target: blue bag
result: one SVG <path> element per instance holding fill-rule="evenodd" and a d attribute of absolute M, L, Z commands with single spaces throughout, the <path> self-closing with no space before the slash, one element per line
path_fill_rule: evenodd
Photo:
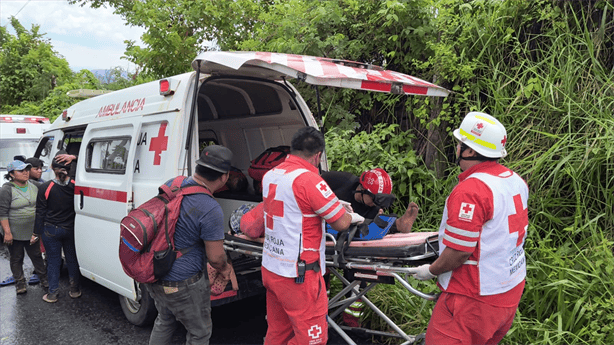
<path fill-rule="evenodd" d="M 363 240 L 361 241 L 382 239 L 386 235 L 390 229 L 395 223 L 397 217 L 392 215 L 378 215 L 375 219 L 371 220 L 366 219 L 364 223 L 359 225 L 359 229 L 352 240 Z M 339 232 L 335 230 L 328 224 L 326 224 L 326 229 L 327 233 L 331 234 L 337 239 L 339 235 Z"/>

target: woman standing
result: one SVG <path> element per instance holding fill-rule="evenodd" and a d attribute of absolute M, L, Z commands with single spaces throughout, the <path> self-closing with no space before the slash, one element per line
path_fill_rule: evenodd
<path fill-rule="evenodd" d="M 43 300 L 50 303 L 57 302 L 59 294 L 59 283 L 61 263 L 62 259 L 61 255 L 63 250 L 68 268 L 70 285 L 69 296 L 74 299 L 81 296 L 79 281 L 80 276 L 74 241 L 74 220 L 75 216 L 74 203 L 74 181 L 67 175 L 71 167 L 59 161 L 60 154 L 54 158 L 51 165 L 55 176 L 53 180 L 45 182 L 40 186 L 36 203 L 36 211 L 35 234 L 41 233 L 46 250 L 48 265 L 49 292 L 43 296 Z"/>
<path fill-rule="evenodd" d="M 34 266 L 34 272 L 38 275 L 43 287 L 47 287 L 46 268 L 42 257 L 37 235 L 33 234 L 36 208 L 37 187 L 29 181 L 29 170 L 32 165 L 16 160 L 8 164 L 6 178 L 10 181 L 5 183 L 0 190 L 0 224 L 4 233 L 4 243 L 8 246 L 10 257 L 10 266 L 16 285 L 16 293 L 21 294 L 27 292 L 23 269 L 24 251 L 28 254 Z"/>

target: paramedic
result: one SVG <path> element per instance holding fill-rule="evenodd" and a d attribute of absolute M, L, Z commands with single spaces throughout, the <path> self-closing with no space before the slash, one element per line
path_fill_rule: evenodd
<path fill-rule="evenodd" d="M 226 254 L 223 248 L 224 229 L 222 208 L 214 198 L 205 194 L 193 194 L 184 196 L 181 203 L 181 209 L 174 236 L 175 246 L 180 249 L 190 249 L 174 262 L 170 272 L 160 280 L 152 284 L 147 284 L 148 291 L 154 300 L 158 313 L 148 344 L 169 344 L 177 326 L 176 321 L 181 322 L 187 331 L 185 344 L 208 344 L 212 329 L 209 279 L 204 273 L 206 262 L 218 270 L 225 280 L 230 278 L 231 266 L 227 263 Z M 232 157 L 232 153 L 228 148 L 217 145 L 210 145 L 203 150 L 197 164 L 194 174 L 183 182 L 183 186 L 200 185 L 211 191 L 217 190 L 227 182 Z M 172 179 L 166 183 L 170 186 Z"/>
<path fill-rule="evenodd" d="M 328 326 L 326 318 L 328 309 L 326 291 L 322 275 L 325 267 L 323 221 L 327 222 L 337 231 L 345 230 L 353 223 L 365 221 L 359 214 L 347 212 L 333 192 L 319 175 L 318 167 L 325 145 L 323 133 L 312 127 L 303 127 L 296 132 L 291 141 L 291 152 L 284 162 L 265 174 L 263 180 L 263 191 L 265 234 L 263 249 L 262 270 L 263 283 L 267 291 L 267 316 L 268 328 L 264 344 L 326 344 L 328 337 Z"/>
<path fill-rule="evenodd" d="M 505 146 L 507 139 L 505 127 L 491 115 L 477 112 L 469 112 L 453 135 L 459 140 L 457 147 L 457 162 L 462 172 L 459 176 L 459 181 L 447 199 L 439 232 L 439 243 L 440 257 L 431 264 L 422 265 L 414 275 L 417 279 L 426 280 L 438 276 L 438 286 L 443 291 L 434 308 L 426 334 L 426 344 L 497 344 L 511 327 L 525 285 L 526 261 L 523 246 L 527 234 L 528 220 L 527 203 L 529 192 L 525 181 L 514 172 L 498 163 L 498 159 L 506 156 Z"/>
<path fill-rule="evenodd" d="M 55 178 L 42 184 L 38 191 L 36 205 L 36 218 L 34 230 L 36 235 L 42 235 L 47 257 L 47 272 L 49 287 L 48 293 L 43 296 L 43 300 L 50 303 L 57 302 L 59 294 L 59 281 L 63 251 L 68 268 L 70 287 L 69 294 L 70 298 L 77 298 L 81 296 L 79 281 L 80 274 L 76 254 L 74 236 L 74 221 L 75 217 L 74 202 L 74 181 L 68 176 L 69 166 L 59 162 L 56 155 L 51 165 Z"/>
<path fill-rule="evenodd" d="M 390 207 L 394 197 L 391 193 L 393 184 L 391 178 L 385 170 L 380 168 L 376 168 L 362 173 L 360 178 L 348 172 L 334 171 L 323 172 L 321 176 L 327 183 L 340 200 L 350 202 L 353 211 L 368 219 L 373 219 L 379 214 L 383 213 L 382 209 Z M 403 216 L 397 219 L 391 231 L 397 231 L 403 233 L 409 233 L 418 214 L 418 205 L 411 201 Z M 383 203 L 378 202 L 381 197 Z"/>

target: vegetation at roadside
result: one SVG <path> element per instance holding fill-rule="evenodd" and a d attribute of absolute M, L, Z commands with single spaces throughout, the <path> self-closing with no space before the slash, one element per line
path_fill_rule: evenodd
<path fill-rule="evenodd" d="M 5 27 L 0 27 L 0 113 L 7 114 L 40 115 L 54 120 L 67 108 L 82 99 L 67 97 L 67 92 L 75 89 L 118 90 L 135 84 L 141 81 L 136 75 L 126 79 L 127 72 L 120 67 L 111 68 L 104 76 L 97 76 L 88 70 L 74 72 L 70 69 L 67 61 L 53 49 L 52 42 L 45 37 L 45 33 L 40 32 L 40 26 L 34 25 L 28 31 L 16 18 L 11 17 L 11 25 L 15 32 L 15 36 Z"/>
<path fill-rule="evenodd" d="M 356 173 L 379 166 L 391 173 L 398 201 L 390 211 L 401 214 L 411 200 L 420 205 L 420 214 L 413 228 L 417 231 L 437 231 L 446 197 L 456 183 L 459 170 L 454 163 L 454 141 L 451 133 L 469 110 L 485 111 L 497 117 L 508 129 L 508 156 L 501 161 L 524 177 L 530 188 L 528 237 L 525 248 L 528 262 L 527 284 L 514 324 L 503 342 L 507 344 L 614 344 L 614 209 L 614 6 L 607 0 L 572 1 L 568 0 L 396 0 L 374 1 L 350 0 L 246 0 L 197 2 L 190 1 L 70 0 L 73 4 L 110 5 L 131 24 L 146 28 L 143 48 L 128 42 L 126 55 L 141 71 L 135 83 L 189 71 L 191 61 L 198 53 L 208 49 L 269 51 L 340 58 L 376 64 L 433 82 L 454 91 L 447 99 L 391 95 L 320 87 L 323 128 L 327 138 L 327 154 L 331 168 Z M 8 79 L 1 79 L 2 112 L 32 109 L 24 113 L 55 115 L 74 99 L 64 99 L 68 88 L 101 88 L 100 81 L 83 70 L 77 75 L 62 74 L 62 62 L 33 67 L 25 65 L 16 69 L 38 76 L 56 73 L 56 88 L 47 90 L 47 79 L 33 85 L 7 84 Z M 368 297 L 408 333 L 417 334 L 425 331 L 433 305 L 397 286 L 378 286 Z M 29 41 L 10 36 L 1 27 L 0 78 L 11 76 L 8 54 Z M 302 95 L 317 114 L 316 88 L 298 83 Z M 53 61 L 51 47 L 34 28 L 28 34 Z M 23 99 L 7 104 L 2 93 L 9 86 Z M 371 313 L 364 316 L 376 329 L 387 330 L 387 326 Z M 437 290 L 433 282 L 417 283 L 425 291 Z"/>

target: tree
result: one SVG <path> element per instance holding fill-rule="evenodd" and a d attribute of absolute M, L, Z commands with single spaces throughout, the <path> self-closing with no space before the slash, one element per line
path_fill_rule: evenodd
<path fill-rule="evenodd" d="M 254 26 L 263 24 L 258 22 L 258 15 L 266 9 L 272 0 L 199 1 L 191 0 L 157 0 L 143 1 L 121 0 L 69 0 L 71 4 L 89 5 L 94 8 L 108 5 L 115 9 L 115 13 L 120 15 L 131 25 L 142 27 L 146 30 L 141 38 L 146 45 L 145 47 L 137 46 L 134 41 L 126 41 L 127 47 L 125 54 L 128 60 L 137 65 L 146 77 L 160 78 L 191 71 L 191 63 L 198 53 L 211 49 L 236 50 L 241 42 L 252 35 Z"/>
<path fill-rule="evenodd" d="M 11 17 L 11 24 L 17 34 L 12 36 L 5 27 L 0 28 L 0 41 L 2 45 L 0 49 L 0 89 L 1 109 L 7 106 L 18 106 L 24 101 L 36 102 L 45 98 L 53 88 L 64 83 L 70 79 L 72 74 L 67 61 L 54 50 L 49 40 L 44 38 L 45 34 L 39 33 L 39 25 L 32 25 L 31 30 L 26 30 L 15 17 Z"/>

